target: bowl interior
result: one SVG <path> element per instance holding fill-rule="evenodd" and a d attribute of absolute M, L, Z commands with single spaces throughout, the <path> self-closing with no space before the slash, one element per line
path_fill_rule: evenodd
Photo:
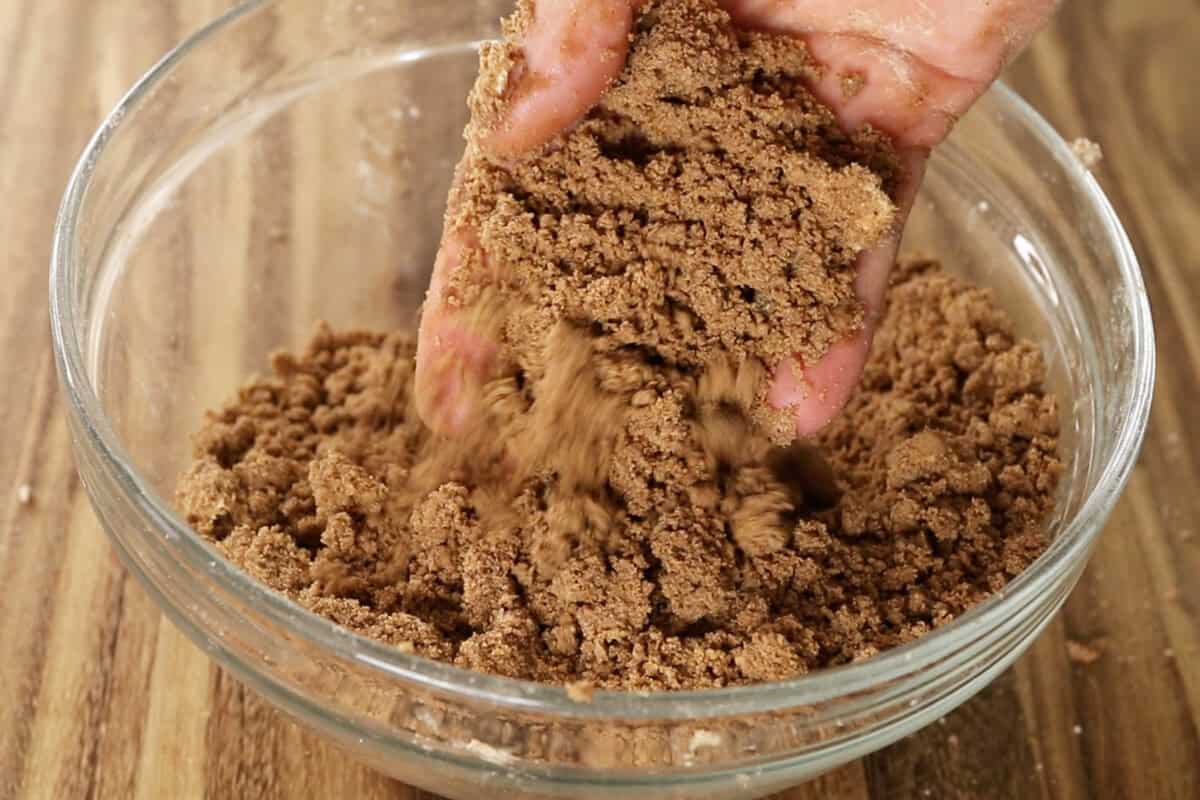
<path fill-rule="evenodd" d="M 141 476 L 165 498 L 191 453 L 186 441 L 205 411 L 227 399 L 250 374 L 264 370 L 270 351 L 304 344 L 319 319 L 341 328 L 395 329 L 413 327 L 438 244 L 446 191 L 460 153 L 467 112 L 462 99 L 474 76 L 477 60 L 472 46 L 465 44 L 422 53 L 392 65 L 358 64 L 363 71 L 311 76 L 294 91 L 248 101 L 236 118 L 218 118 L 198 132 L 188 151 L 168 154 L 175 162 L 154 170 L 105 245 L 87 360 L 107 417 Z"/>
<path fill-rule="evenodd" d="M 189 458 L 188 438 L 204 412 L 222 402 L 278 348 L 301 346 L 319 319 L 343 328 L 413 328 L 437 246 L 446 190 L 463 147 L 464 99 L 478 64 L 474 42 L 466 41 L 380 57 L 376 52 L 347 58 L 334 70 L 299 64 L 280 90 L 250 93 L 231 110 L 204 120 L 151 164 L 103 243 L 89 311 L 86 361 L 108 420 L 145 485 L 167 499 Z M 1103 387 L 1101 348 L 1115 338 L 1094 330 L 1098 309 L 1087 307 L 1086 277 L 1073 269 L 1072 254 L 1055 229 L 1063 214 L 1039 213 L 1037 195 L 1055 187 L 1031 186 L 1025 174 L 1004 168 L 1029 156 L 1005 127 L 1010 109 L 994 96 L 937 152 L 906 233 L 903 255 L 936 257 L 950 271 L 994 290 L 1023 333 L 1041 344 L 1050 366 L 1050 383 L 1061 399 L 1067 477 L 1050 529 L 1052 536 L 1077 512 L 1093 486 L 1104 455 L 1097 448 Z"/>

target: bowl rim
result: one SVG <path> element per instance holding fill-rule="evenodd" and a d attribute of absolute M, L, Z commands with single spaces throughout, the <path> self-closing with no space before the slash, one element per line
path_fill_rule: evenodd
<path fill-rule="evenodd" d="M 96 454 L 98 464 L 145 520 L 166 539 L 174 554 L 190 571 L 208 578 L 308 644 L 350 660 L 388 680 L 419 684 L 430 690 L 503 709 L 546 713 L 570 719 L 665 721 L 761 713 L 842 699 L 905 679 L 960 650 L 962 646 L 1033 601 L 1081 559 L 1085 558 L 1124 486 L 1134 466 L 1148 421 L 1156 370 L 1153 326 L 1145 287 L 1133 247 L 1103 189 L 1054 128 L 1017 93 L 998 81 L 990 91 L 1005 111 L 1031 132 L 1088 198 L 1114 254 L 1121 287 L 1130 305 L 1134 354 L 1130 410 L 1115 439 L 1114 452 L 1082 506 L 1043 555 L 1002 590 L 951 623 L 863 662 L 826 669 L 785 681 L 683 692 L 598 691 L 588 704 L 571 699 L 563 687 L 484 674 L 416 656 L 359 635 L 294 603 L 241 571 L 192 530 L 140 476 L 107 419 L 85 365 L 79 310 L 72 292 L 80 266 L 76 243 L 77 224 L 93 175 L 110 142 L 133 112 L 190 52 L 252 12 L 273 4 L 275 0 L 246 0 L 191 35 L 162 58 L 126 93 L 89 141 L 72 174 L 55 224 L 50 270 L 50 323 L 55 357 L 69 412 L 79 424 L 76 444 Z M 241 667 L 269 681 L 273 688 L 297 699 L 300 695 L 267 671 L 242 663 Z M 219 647 L 227 658 L 241 663 L 239 654 Z"/>

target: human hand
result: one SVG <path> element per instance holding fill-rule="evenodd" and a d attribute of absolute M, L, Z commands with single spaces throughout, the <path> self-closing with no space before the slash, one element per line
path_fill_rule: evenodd
<path fill-rule="evenodd" d="M 1052 14 L 1060 0 L 859 0 L 849 12 L 840 0 L 720 0 L 738 26 L 788 34 L 801 38 L 825 72 L 810 90 L 834 110 L 843 129 L 854 130 L 868 123 L 892 137 L 907 169 L 897 198 L 903 223 L 919 187 L 928 153 Z M 537 149 L 581 119 L 622 71 L 640 0 L 541 0 L 521 42 L 524 63 L 502 118 L 478 144 L 496 156 L 511 159 Z M 425 420 L 437 429 L 451 433 L 466 428 L 474 412 L 469 383 L 487 381 L 497 348 L 472 334 L 444 301 L 447 280 L 475 244 L 466 233 L 448 234 L 438 255 L 421 325 L 416 376 L 417 403 Z M 865 324 L 857 334 L 837 344 L 817 363 L 778 369 L 766 400 L 776 408 L 794 411 L 797 435 L 811 435 L 826 425 L 847 402 L 862 373 L 882 307 L 889 269 L 894 262 L 900 236 L 900 225 L 893 236 L 859 257 L 856 289 L 865 310 Z"/>

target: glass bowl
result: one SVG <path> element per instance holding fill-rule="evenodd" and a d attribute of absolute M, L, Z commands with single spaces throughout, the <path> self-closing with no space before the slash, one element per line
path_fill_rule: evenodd
<path fill-rule="evenodd" d="M 649 695 L 599 693 L 591 703 L 575 702 L 561 689 L 470 673 L 365 640 L 292 604 L 243 575 L 189 529 L 169 507 L 173 483 L 190 458 L 188 439 L 204 409 L 218 404 L 277 348 L 302 344 L 319 318 L 341 326 L 412 326 L 438 240 L 444 196 L 463 142 L 464 98 L 476 70 L 476 41 L 493 35 L 508 0 L 450 3 L 397 0 L 260 0 L 241 5 L 179 46 L 134 87 L 95 135 L 71 180 L 56 228 L 51 281 L 53 337 L 81 478 L 119 555 L 177 626 L 241 680 L 357 758 L 405 782 L 453 797 L 754 797 L 771 793 L 886 745 L 949 712 L 1005 669 L 1044 627 L 1072 589 L 1135 461 L 1149 410 L 1154 372 L 1153 332 L 1144 289 L 1131 245 L 1098 185 L 1047 123 L 1009 89 L 995 87 L 936 154 L 907 235 L 907 250 L 936 255 L 953 271 L 989 286 L 1048 356 L 1052 386 L 1062 399 L 1066 469 L 1047 553 L 995 598 L 921 640 L 868 661 L 784 682 L 725 690 Z"/>

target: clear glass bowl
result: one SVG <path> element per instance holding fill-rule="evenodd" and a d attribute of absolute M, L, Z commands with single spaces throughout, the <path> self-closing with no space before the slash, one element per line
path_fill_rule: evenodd
<path fill-rule="evenodd" d="M 302 344 L 317 318 L 342 326 L 411 326 L 435 252 L 445 191 L 461 147 L 465 94 L 476 70 L 475 41 L 491 36 L 509 0 L 445 3 L 393 0 L 260 0 L 240 6 L 172 52 L 128 94 L 90 143 L 68 189 L 56 230 L 51 286 L 54 339 L 81 478 L 118 553 L 177 626 L 241 680 L 363 761 L 403 781 L 457 798 L 492 797 L 759 797 L 885 746 L 960 705 L 1012 662 L 1044 627 L 1072 589 L 1134 462 L 1150 406 L 1154 366 L 1153 329 L 1135 255 L 1102 191 L 1065 144 L 1029 106 L 1002 86 L 987 95 L 935 157 L 907 237 L 908 250 L 937 255 L 954 271 L 989 286 L 1046 352 L 1063 408 L 1067 469 L 1046 555 L 1001 594 L 953 624 L 873 660 L 781 683 L 684 694 L 599 694 L 591 704 L 575 703 L 560 689 L 475 674 L 408 655 L 353 635 L 273 594 L 229 565 L 170 510 L 171 487 L 189 457 L 188 437 L 205 409 L 221 401 L 277 347 Z"/>

